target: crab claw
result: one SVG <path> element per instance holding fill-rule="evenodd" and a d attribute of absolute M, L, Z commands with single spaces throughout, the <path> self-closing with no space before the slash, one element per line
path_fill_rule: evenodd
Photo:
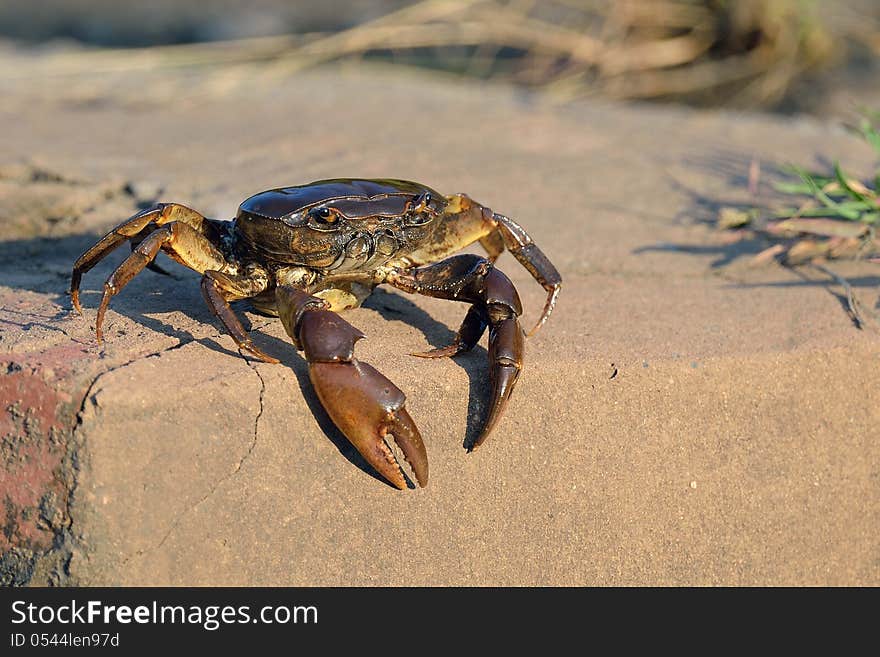
<path fill-rule="evenodd" d="M 473 451 L 484 442 L 500 418 L 521 372 L 524 353 L 524 335 L 516 317 L 510 317 L 491 324 L 489 335 L 489 350 L 491 393 L 488 416 L 479 435 L 469 447 L 467 451 Z"/>
<path fill-rule="evenodd" d="M 280 285 L 275 289 L 278 312 L 287 333 L 304 353 L 309 366 L 311 382 L 321 403 L 334 423 L 373 468 L 398 489 L 407 489 L 407 480 L 386 439 L 392 437 L 410 465 L 419 486 L 426 486 L 428 479 L 428 466 L 426 450 L 418 429 L 406 410 L 404 393 L 373 367 L 356 359 L 353 354 L 355 343 L 366 336 L 328 308 L 326 302 L 292 286 Z"/>
<path fill-rule="evenodd" d="M 406 478 L 386 439 L 392 437 L 410 466 L 420 487 L 424 487 L 428 480 L 428 464 L 426 450 L 418 429 L 406 410 L 404 393 L 383 375 L 370 365 L 354 359 L 348 362 L 310 362 L 310 379 L 323 406 L 335 424 L 373 468 L 398 489 L 407 489 Z"/>

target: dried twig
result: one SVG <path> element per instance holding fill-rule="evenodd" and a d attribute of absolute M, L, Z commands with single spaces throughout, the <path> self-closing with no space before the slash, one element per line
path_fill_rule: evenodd
<path fill-rule="evenodd" d="M 872 313 L 869 314 L 856 296 L 852 286 L 846 279 L 824 265 L 812 262 L 809 266 L 831 278 L 844 290 L 846 299 L 848 312 L 858 329 L 871 328 L 876 332 L 880 332 L 880 320 Z M 866 323 L 865 318 L 867 314 L 872 320 L 871 324 Z"/>

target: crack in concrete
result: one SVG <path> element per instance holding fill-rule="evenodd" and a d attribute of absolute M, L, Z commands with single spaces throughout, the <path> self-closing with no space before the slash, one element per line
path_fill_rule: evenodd
<path fill-rule="evenodd" d="M 235 475 L 239 472 L 245 461 L 249 458 L 255 447 L 257 442 L 258 436 L 259 423 L 264 411 L 264 397 L 266 389 L 265 381 L 260 373 L 256 363 L 248 361 L 248 365 L 254 372 L 260 381 L 259 406 L 259 410 L 254 422 L 254 435 L 253 440 L 247 452 L 240 460 L 231 476 Z"/>
<path fill-rule="evenodd" d="M 206 494 L 176 517 L 160 541 L 154 546 L 143 550 L 139 550 L 122 561 L 123 566 L 136 557 L 140 557 L 161 548 L 187 515 L 196 509 L 215 494 L 221 485 L 239 473 L 245 463 L 251 455 L 256 446 L 258 438 L 259 423 L 264 411 L 264 397 L 266 389 L 265 381 L 258 369 L 257 364 L 246 359 L 247 364 L 254 372 L 260 381 L 259 404 L 259 409 L 254 421 L 254 427 L 253 438 L 246 452 L 239 460 L 232 471 L 220 478 L 210 489 Z"/>
<path fill-rule="evenodd" d="M 86 404 L 91 396 L 94 389 L 99 380 L 105 376 L 145 359 L 159 356 L 165 353 L 179 349 L 198 340 L 194 339 L 181 341 L 176 344 L 132 359 L 103 371 L 98 374 L 92 381 L 88 387 L 83 398 L 76 416 L 77 420 L 77 424 L 74 430 L 74 435 L 82 425 L 82 416 L 85 410 Z"/>
<path fill-rule="evenodd" d="M 84 394 L 76 415 L 76 423 L 71 434 L 71 481 L 66 508 L 68 522 L 57 550 L 64 552 L 65 576 L 70 581 L 69 563 L 74 549 L 80 542 L 80 538 L 73 533 L 74 515 L 72 511 L 79 483 L 82 467 L 80 453 L 85 442 L 80 434 L 86 405 L 91 398 L 98 383 L 103 377 L 145 359 L 160 356 L 206 338 L 215 339 L 224 336 L 223 331 L 211 335 L 183 340 L 172 346 L 142 355 L 98 373 L 88 386 Z M 247 360 L 248 365 L 257 375 L 260 381 L 259 410 L 254 422 L 254 437 L 247 451 L 239 461 L 234 470 L 217 482 L 205 496 L 180 515 L 155 547 L 138 551 L 123 560 L 123 566 L 135 557 L 160 548 L 166 541 L 185 515 L 196 508 L 211 496 L 222 483 L 239 472 L 244 463 L 251 454 L 256 445 L 259 421 L 263 413 L 263 402 L 265 391 L 265 382 L 256 365 Z M 268 321 L 256 326 L 252 326 L 251 331 L 261 330 L 273 322 Z"/>

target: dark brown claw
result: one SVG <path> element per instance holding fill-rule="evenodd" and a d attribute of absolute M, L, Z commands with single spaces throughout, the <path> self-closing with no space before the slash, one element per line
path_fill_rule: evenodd
<path fill-rule="evenodd" d="M 482 444 L 498 422 L 515 386 L 522 368 L 524 352 L 524 335 L 516 317 L 510 317 L 492 326 L 489 333 L 489 353 L 491 392 L 488 415 L 482 430 L 468 450 L 472 451 Z"/>
<path fill-rule="evenodd" d="M 375 470 L 398 489 L 407 489 L 406 478 L 386 439 L 392 437 L 412 469 L 419 486 L 424 487 L 428 480 L 428 464 L 426 450 L 418 429 L 406 410 L 404 393 L 376 369 L 354 357 L 354 343 L 366 336 L 337 314 L 324 308 L 324 302 L 294 287 L 280 286 L 275 290 L 279 315 L 288 334 L 303 351 L 309 366 L 311 382 L 321 403 L 334 423 Z"/>
<path fill-rule="evenodd" d="M 489 326 L 489 376 L 492 389 L 487 416 L 479 436 L 466 448 L 470 451 L 481 445 L 498 422 L 522 370 L 524 351 L 524 334 L 518 321 L 522 308 L 518 293 L 509 279 L 486 259 L 472 254 L 451 257 L 441 262 L 404 272 L 392 272 L 388 277 L 388 282 L 405 291 L 468 302 L 472 304 L 452 344 L 426 353 L 414 355 L 433 358 L 449 356 L 471 349 Z"/>
<path fill-rule="evenodd" d="M 386 441 L 391 436 L 412 468 L 419 486 L 424 487 L 428 480 L 428 464 L 426 450 L 419 431 L 404 406 L 405 396 L 395 385 L 370 365 L 356 360 L 352 362 L 315 362 L 310 365 L 310 379 L 322 404 L 335 424 L 375 470 L 398 489 L 407 489 L 406 479 L 398 462 Z"/>

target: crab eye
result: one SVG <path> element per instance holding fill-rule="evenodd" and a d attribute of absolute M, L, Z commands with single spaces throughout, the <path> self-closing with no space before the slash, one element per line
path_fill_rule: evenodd
<path fill-rule="evenodd" d="M 309 211 L 309 217 L 311 218 L 313 226 L 318 229 L 323 229 L 334 228 L 338 223 L 339 216 L 330 209 L 326 207 L 316 208 Z"/>
<path fill-rule="evenodd" d="M 414 226 L 420 226 L 428 223 L 432 220 L 433 216 L 437 212 L 429 206 L 433 198 L 430 193 L 425 193 L 414 198 L 414 204 L 407 218 L 407 224 Z"/>

